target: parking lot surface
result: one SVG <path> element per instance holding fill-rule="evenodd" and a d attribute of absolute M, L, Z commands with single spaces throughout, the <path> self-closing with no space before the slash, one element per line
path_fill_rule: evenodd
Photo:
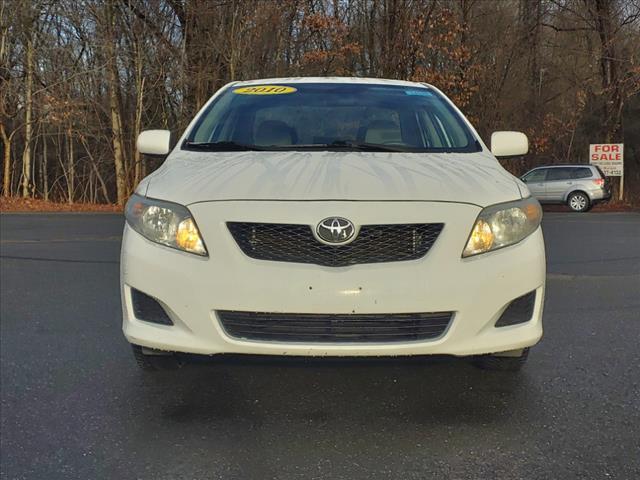
<path fill-rule="evenodd" d="M 520 374 L 481 371 L 456 358 L 376 360 L 229 358 L 150 375 L 139 372 L 120 329 L 119 250 L 123 221 L 120 215 L 95 214 L 1 215 L 0 377 L 1 383 L 0 477 L 4 479 L 352 479 L 607 478 L 630 479 L 640 477 L 640 213 L 546 213 L 543 224 L 549 258 L 544 340 L 532 350 L 528 364 Z"/>

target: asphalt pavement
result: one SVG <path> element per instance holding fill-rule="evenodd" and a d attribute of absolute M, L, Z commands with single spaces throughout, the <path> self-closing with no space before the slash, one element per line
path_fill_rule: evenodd
<path fill-rule="evenodd" d="M 147 376 L 138 370 L 121 332 L 118 275 L 122 217 L 108 214 L 0 214 L 0 419 L 0 479 L 482 479 L 640 479 L 640 213 L 547 213 L 543 224 L 549 258 L 544 340 L 532 350 L 528 364 L 520 374 L 481 371 L 455 358 L 381 360 L 231 358 Z"/>

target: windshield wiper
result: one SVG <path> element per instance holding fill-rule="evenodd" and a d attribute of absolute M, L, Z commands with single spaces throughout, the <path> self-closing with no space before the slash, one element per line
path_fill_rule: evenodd
<path fill-rule="evenodd" d="M 264 149 L 291 150 L 344 150 L 380 152 L 400 152 L 413 151 L 410 149 L 405 149 L 401 147 L 370 143 L 363 142 L 338 140 L 331 143 L 305 144 L 297 144 L 278 146 L 267 147 Z"/>
<path fill-rule="evenodd" d="M 185 141 L 182 147 L 189 150 L 210 151 L 278 151 L 301 150 L 346 150 L 378 152 L 402 152 L 413 151 L 413 149 L 405 148 L 397 146 L 389 146 L 380 144 L 352 141 L 339 140 L 331 143 L 279 145 L 254 145 L 238 143 L 233 141 L 205 142 L 193 142 Z"/>
<path fill-rule="evenodd" d="M 348 141 L 338 140 L 340 141 L 335 141 L 327 145 L 327 147 L 334 148 L 341 148 L 358 150 L 363 151 L 372 151 L 395 152 L 402 152 L 407 150 L 399 146 L 390 146 L 379 144 L 364 142 L 352 141 Z"/>
<path fill-rule="evenodd" d="M 231 141 L 209 142 L 194 142 L 184 141 L 183 147 L 189 150 L 212 151 L 255 151 L 266 150 L 258 146 L 254 145 L 243 144 Z"/>

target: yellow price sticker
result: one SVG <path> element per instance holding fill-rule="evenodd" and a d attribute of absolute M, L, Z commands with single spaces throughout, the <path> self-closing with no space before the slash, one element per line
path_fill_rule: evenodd
<path fill-rule="evenodd" d="M 270 95 L 287 94 L 296 92 L 298 90 L 296 88 L 287 86 L 271 85 L 259 85 L 255 86 L 251 86 L 238 88 L 233 90 L 233 93 L 237 94 L 250 95 Z"/>

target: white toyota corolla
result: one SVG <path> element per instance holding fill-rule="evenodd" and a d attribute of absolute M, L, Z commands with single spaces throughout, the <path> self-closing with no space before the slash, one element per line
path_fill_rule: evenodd
<path fill-rule="evenodd" d="M 141 367 L 151 369 L 182 364 L 185 353 L 329 356 L 385 356 L 446 354 L 471 357 L 482 367 L 515 370 L 525 362 L 529 348 L 541 339 L 545 278 L 545 256 L 539 205 L 525 185 L 502 168 L 495 157 L 526 154 L 527 138 L 519 132 L 495 132 L 488 150 L 472 126 L 448 98 L 431 85 L 412 82 L 350 78 L 283 78 L 227 84 L 210 99 L 172 148 L 168 130 L 143 131 L 137 142 L 140 153 L 168 156 L 162 167 L 143 180 L 127 204 L 121 263 L 123 330 Z"/>

